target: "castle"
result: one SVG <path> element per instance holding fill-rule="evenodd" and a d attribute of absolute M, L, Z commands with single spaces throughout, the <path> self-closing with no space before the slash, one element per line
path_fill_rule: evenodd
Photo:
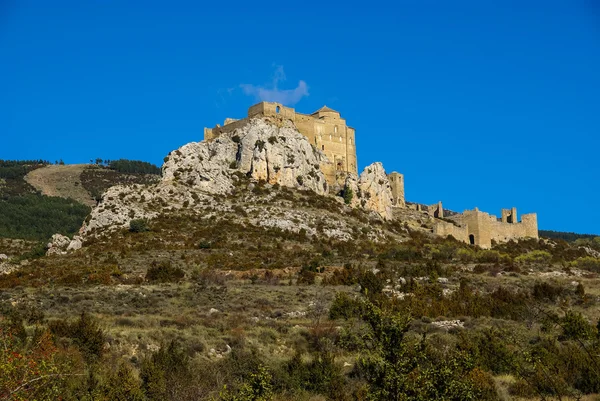
<path fill-rule="evenodd" d="M 358 174 L 355 138 L 355 129 L 347 125 L 338 112 L 325 106 L 310 114 L 297 113 L 294 109 L 272 102 L 261 102 L 249 108 L 247 117 L 239 120 L 227 118 L 222 126 L 217 125 L 213 128 L 204 128 L 204 140 L 211 140 L 224 133 L 230 133 L 246 124 L 251 117 L 273 117 L 292 121 L 300 132 L 305 136 L 314 147 L 322 151 L 333 164 L 320 166 L 329 184 L 333 186 L 339 184 L 338 179 L 349 173 Z M 538 238 L 537 217 L 535 213 L 522 215 L 522 220 L 518 222 L 516 208 L 502 210 L 501 218 L 480 211 L 476 208 L 459 213 L 449 213 L 446 217 L 441 201 L 434 205 L 406 204 L 404 188 L 404 176 L 396 171 L 387 175 L 392 196 L 391 201 L 393 207 L 400 209 L 409 208 L 426 213 L 435 218 L 433 233 L 440 236 L 452 236 L 458 240 L 485 248 L 491 248 L 492 241 L 503 242 L 524 237 Z"/>
<path fill-rule="evenodd" d="M 310 114 L 297 113 L 293 108 L 286 107 L 279 103 L 267 102 L 262 102 L 249 107 L 247 119 L 235 120 L 227 117 L 222 127 L 218 125 L 213 128 L 204 128 L 204 140 L 210 140 L 224 133 L 228 133 L 244 125 L 248 119 L 255 117 L 276 117 L 290 120 L 294 123 L 300 133 L 307 137 L 311 144 L 324 153 L 332 163 L 330 167 L 322 166 L 321 168 L 329 184 L 332 185 L 336 183 L 336 174 L 341 172 L 357 174 L 357 163 L 355 139 L 355 129 L 346 125 L 346 120 L 342 119 L 339 112 L 325 106 Z"/>

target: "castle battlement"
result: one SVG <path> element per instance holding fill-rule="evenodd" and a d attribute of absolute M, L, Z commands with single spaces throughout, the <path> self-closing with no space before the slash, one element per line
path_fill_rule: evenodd
<path fill-rule="evenodd" d="M 323 171 L 329 184 L 333 185 L 336 181 L 336 172 L 349 172 L 357 174 L 357 163 L 355 139 L 355 129 L 346 125 L 346 120 L 341 117 L 340 113 L 326 106 L 310 114 L 297 113 L 294 108 L 286 107 L 281 104 L 272 102 L 261 102 L 250 107 L 246 118 L 238 120 L 227 118 L 222 126 L 217 125 L 213 128 L 204 128 L 204 139 L 209 140 L 213 139 L 224 133 L 230 133 L 246 124 L 250 118 L 261 117 L 271 117 L 285 119 L 292 121 L 300 133 L 307 137 L 310 143 L 325 154 L 332 163 L 333 168 L 329 171 Z"/>
<path fill-rule="evenodd" d="M 494 215 L 482 212 L 476 208 L 453 216 L 449 218 L 453 222 L 441 221 L 435 223 L 434 230 L 435 234 L 443 236 L 451 235 L 457 239 L 484 248 L 491 248 L 492 241 L 499 242 L 506 242 L 512 239 L 525 238 L 529 237 L 538 239 L 537 213 L 532 213 L 523 215 L 520 222 L 517 222 L 517 213 L 516 208 L 508 209 L 501 209 L 502 217 L 499 219 Z"/>

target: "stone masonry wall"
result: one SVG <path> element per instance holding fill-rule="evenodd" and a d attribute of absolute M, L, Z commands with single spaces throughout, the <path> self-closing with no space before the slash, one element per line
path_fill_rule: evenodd
<path fill-rule="evenodd" d="M 516 212 L 516 208 L 508 209 L 504 209 L 502 217 L 500 221 L 494 216 L 476 209 L 466 211 L 461 215 L 452 216 L 451 219 L 466 229 L 466 237 L 461 230 L 456 230 L 449 227 L 447 222 L 438 222 L 434 228 L 434 233 L 445 236 L 449 234 L 460 240 L 485 248 L 490 248 L 492 241 L 500 242 L 504 242 L 514 239 L 525 238 L 529 237 L 538 239 L 537 215 L 535 213 L 523 215 L 521 222 L 515 222 L 511 223 L 505 221 L 510 220 L 509 216 L 517 216 Z"/>

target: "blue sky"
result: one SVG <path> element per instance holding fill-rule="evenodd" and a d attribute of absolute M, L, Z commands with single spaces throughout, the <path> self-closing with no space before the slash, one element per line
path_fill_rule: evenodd
<path fill-rule="evenodd" d="M 382 161 L 387 171 L 405 173 L 407 200 L 432 203 L 442 200 L 447 208 L 459 211 L 476 207 L 497 215 L 502 207 L 517 206 L 519 213 L 538 212 L 539 228 L 600 234 L 600 213 L 596 213 L 600 172 L 598 161 L 600 125 L 600 4 L 599 0 L 532 1 L 412 1 L 344 3 L 310 2 L 211 2 L 94 0 L 60 1 L 0 0 L 0 159 L 40 158 L 78 164 L 97 157 L 141 159 L 160 164 L 165 154 L 188 142 L 202 140 L 203 127 L 221 123 L 225 117 L 244 117 L 248 107 L 261 98 L 280 99 L 304 113 L 311 112 L 325 104 L 338 110 L 355 129 L 360 169 L 374 161 Z"/>

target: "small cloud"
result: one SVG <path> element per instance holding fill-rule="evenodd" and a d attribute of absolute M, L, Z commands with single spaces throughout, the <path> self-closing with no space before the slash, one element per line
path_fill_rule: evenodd
<path fill-rule="evenodd" d="M 240 86 L 245 94 L 253 97 L 258 101 L 276 102 L 288 105 L 294 105 L 300 101 L 304 97 L 309 95 L 308 86 L 305 81 L 300 80 L 296 88 L 292 89 L 279 89 L 279 83 L 285 81 L 286 77 L 284 71 L 283 66 L 277 66 L 271 83 L 266 86 L 258 86 L 251 84 L 241 84 Z"/>

